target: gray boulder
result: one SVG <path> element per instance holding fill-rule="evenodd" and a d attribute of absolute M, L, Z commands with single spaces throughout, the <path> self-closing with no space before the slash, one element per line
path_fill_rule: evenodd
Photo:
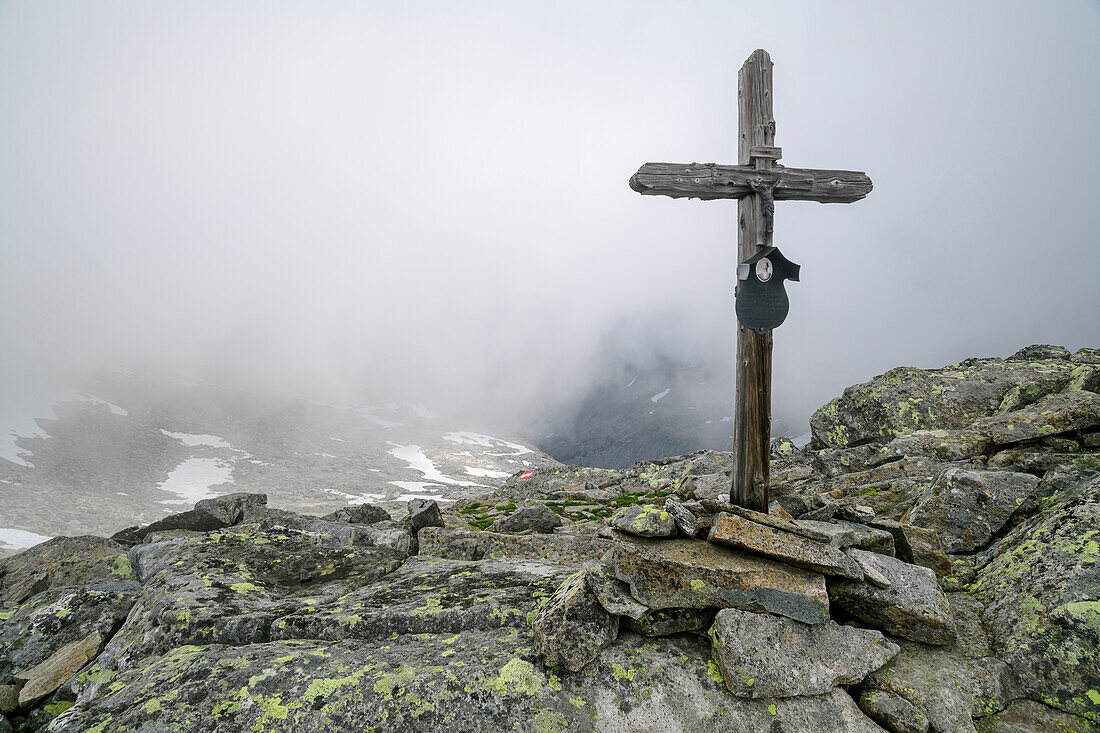
<path fill-rule="evenodd" d="M 416 555 L 392 573 L 340 597 L 336 603 L 302 606 L 273 621 L 271 639 L 347 639 L 380 640 L 402 634 L 441 633 L 494 629 L 504 627 L 527 628 L 550 596 L 574 572 L 571 568 L 528 561 L 489 560 L 465 561 Z"/>
<path fill-rule="evenodd" d="M 649 613 L 649 609 L 631 596 L 629 585 L 615 577 L 611 559 L 613 555 L 609 552 L 598 562 L 588 564 L 585 569 L 584 578 L 589 589 L 608 613 L 633 619 L 640 619 Z"/>
<path fill-rule="evenodd" d="M 862 681 L 869 673 L 882 666 L 898 652 L 898 646 L 886 640 L 880 632 L 848 626 L 841 626 L 831 621 L 814 625 L 803 624 L 787 618 L 723 608 L 717 615 L 710 633 L 715 657 L 728 689 L 738 697 L 786 697 L 821 694 L 840 684 L 849 685 Z"/>
<path fill-rule="evenodd" d="M 342 508 L 321 518 L 325 520 L 353 524 L 371 525 L 377 522 L 388 521 L 392 519 L 388 512 L 383 508 L 375 504 L 365 503 Z"/>
<path fill-rule="evenodd" d="M 565 582 L 536 617 L 532 627 L 535 648 L 546 667 L 561 667 L 572 672 L 578 671 L 598 657 L 601 650 L 617 638 L 619 630 L 619 619 L 606 611 L 592 593 L 587 588 L 582 574 L 578 573 Z"/>
<path fill-rule="evenodd" d="M 1010 444 L 1076 430 L 1090 429 L 1100 424 L 1100 395 L 1088 391 L 1078 390 L 1053 394 L 1018 410 L 976 420 L 972 424 L 972 428 L 983 433 L 998 445 Z"/>
<path fill-rule="evenodd" d="M 268 498 L 265 494 L 238 492 L 198 501 L 194 506 L 194 510 L 207 513 L 228 525 L 235 524 L 246 519 L 250 511 L 266 507 Z"/>
<path fill-rule="evenodd" d="M 841 579 L 830 579 L 828 587 L 830 601 L 846 612 L 866 623 L 895 636 L 929 644 L 948 644 L 956 637 L 949 605 L 946 596 L 937 583 L 935 573 L 928 568 L 912 565 L 895 558 L 854 549 L 848 551 L 861 562 L 872 567 L 890 582 L 890 586 L 885 588 L 866 583 Z"/>
<path fill-rule="evenodd" d="M 945 461 L 960 461 L 988 454 L 993 449 L 993 442 L 984 434 L 978 430 L 966 429 L 955 430 L 936 429 L 932 430 L 917 430 L 895 439 L 889 444 L 888 449 L 904 455 L 929 455 Z"/>
<path fill-rule="evenodd" d="M 6 621 L 0 622 L 0 684 L 10 684 L 15 673 L 38 665 L 63 647 L 98 633 L 105 640 L 125 621 L 141 590 L 140 585 L 132 580 L 81 586 L 55 588 L 42 592 L 21 606 Z"/>
<path fill-rule="evenodd" d="M 930 568 L 941 578 L 951 574 L 951 560 L 944 552 L 939 533 L 934 530 L 909 524 L 904 524 L 893 520 L 877 519 L 871 522 L 872 527 L 889 532 L 894 539 L 895 556 L 908 563 Z"/>
<path fill-rule="evenodd" d="M 514 534 L 528 531 L 545 534 L 552 533 L 554 529 L 563 525 L 563 519 L 543 503 L 533 502 L 519 507 L 515 512 L 508 516 L 498 519 L 489 527 L 487 531 Z"/>
<path fill-rule="evenodd" d="M 135 579 L 123 545 L 104 538 L 92 536 L 75 537 L 58 537 L 30 548 L 16 555 L 0 560 L 0 605 L 18 604 L 47 589 Z"/>
<path fill-rule="evenodd" d="M 746 550 L 754 554 L 773 558 L 786 564 L 824 574 L 862 580 L 863 574 L 859 566 L 835 546 L 748 520 L 735 514 L 721 513 L 716 516 L 708 537 L 710 541 Z"/>
<path fill-rule="evenodd" d="M 130 551 L 143 583 L 142 593 L 123 626 L 107 644 L 100 662 L 114 670 L 137 663 L 149 656 L 165 654 L 174 647 L 191 644 L 235 644 L 262 643 L 269 640 L 272 622 L 308 602 L 322 606 L 399 568 L 406 556 L 395 550 L 373 547 L 326 544 L 307 534 L 253 525 L 238 525 L 231 529 L 194 538 L 135 547 Z"/>
<path fill-rule="evenodd" d="M 1057 710 L 1041 703 L 1025 699 L 1019 699 L 1010 703 L 1005 710 L 976 721 L 975 727 L 978 733 L 1048 733 L 1053 730 L 1062 733 L 1095 733 L 1096 727 L 1095 722 Z"/>
<path fill-rule="evenodd" d="M 992 653 L 1007 662 L 1017 674 L 1026 696 L 1077 716 L 1100 716 L 1100 694 L 1088 694 L 1089 690 L 1100 691 L 1100 529 L 1100 475 L 1078 471 L 1076 483 L 1070 482 L 1068 475 L 1057 483 L 1062 486 L 1048 508 L 1017 526 L 993 547 L 968 590 L 986 606 L 981 618 L 992 637 Z"/>
<path fill-rule="evenodd" d="M 413 532 L 417 533 L 427 527 L 442 527 L 444 524 L 438 503 L 433 499 L 413 499 L 408 502 L 408 513 L 407 522 Z"/>
<path fill-rule="evenodd" d="M 642 504 L 622 507 L 609 518 L 608 523 L 613 528 L 632 535 L 643 537 L 667 537 L 674 536 L 677 532 L 676 524 L 671 513 L 664 508 L 651 504 Z"/>
<path fill-rule="evenodd" d="M 1035 358 L 985 359 L 972 359 L 936 370 L 923 370 L 907 367 L 893 369 L 869 382 L 848 387 L 841 396 L 822 407 L 810 417 L 814 447 L 845 448 L 875 442 L 884 443 L 919 430 L 956 430 L 967 428 L 973 420 L 995 414 L 1008 392 L 1016 388 L 1028 388 L 1035 399 L 1057 392 L 1068 383 L 1076 364 L 1063 358 L 1060 351 L 1035 352 Z"/>
<path fill-rule="evenodd" d="M 35 666 L 15 675 L 16 682 L 23 685 L 19 693 L 19 706 L 25 708 L 33 705 L 55 691 L 68 679 L 98 655 L 104 644 L 104 638 L 98 631 L 94 631 L 86 637 L 66 645 Z"/>
<path fill-rule="evenodd" d="M 1034 491 L 1040 480 L 1033 475 L 1006 471 L 993 471 L 950 468 L 944 471 L 919 494 L 913 507 L 904 519 L 907 523 L 932 530 L 938 534 L 943 548 L 949 553 L 967 552 L 981 548 L 1005 523 L 1013 513 Z"/>
<path fill-rule="evenodd" d="M 933 731 L 975 731 L 974 720 L 1004 709 L 1018 693 L 1012 671 L 1005 663 L 993 657 L 967 658 L 958 647 L 932 647 L 923 644 L 901 641 L 901 650 L 890 663 L 868 675 L 862 684 L 860 696 L 871 694 L 886 694 L 906 700 L 919 715 L 927 719 Z"/>
<path fill-rule="evenodd" d="M 929 720 L 904 698 L 884 692 L 876 691 L 865 691 L 857 696 L 857 703 L 861 710 L 877 723 L 893 733 L 927 733 L 929 729 Z"/>
<path fill-rule="evenodd" d="M 616 578 L 629 584 L 632 597 L 651 609 L 676 608 L 719 608 L 732 607 L 779 614 L 807 623 L 821 623 L 828 619 L 828 599 L 822 575 L 742 551 L 719 546 L 703 540 L 638 538 L 618 533 L 614 541 L 613 567 Z"/>

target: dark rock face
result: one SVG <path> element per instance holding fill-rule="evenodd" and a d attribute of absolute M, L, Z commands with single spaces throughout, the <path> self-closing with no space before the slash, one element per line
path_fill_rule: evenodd
<path fill-rule="evenodd" d="M 711 627 L 715 617 L 715 611 L 711 609 L 671 608 L 655 611 L 649 611 L 638 618 L 624 617 L 622 622 L 627 630 L 643 636 L 654 637 L 689 632 L 704 632 Z"/>
<path fill-rule="evenodd" d="M 141 590 L 141 585 L 130 580 L 105 583 L 55 588 L 40 593 L 19 607 L 0 628 L 0 645 L 5 651 L 0 657 L 0 684 L 10 684 L 16 672 L 29 669 L 42 662 L 63 647 L 97 632 L 105 640 L 125 621 Z"/>
<path fill-rule="evenodd" d="M 118 543 L 99 537 L 83 536 L 79 537 L 58 537 L 31 548 L 19 554 L 0 561 L 0 604 L 18 604 L 43 591 L 53 588 L 135 579 L 126 555 L 126 548 Z"/>

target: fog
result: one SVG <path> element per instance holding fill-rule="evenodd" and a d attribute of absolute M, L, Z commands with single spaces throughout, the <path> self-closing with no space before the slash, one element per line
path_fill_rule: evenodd
<path fill-rule="evenodd" d="M 849 205 L 779 202 L 774 242 L 803 269 L 801 282 L 788 284 L 791 315 L 775 335 L 774 394 L 776 418 L 801 421 L 844 387 L 901 364 L 933 368 L 971 356 L 1004 356 L 1029 343 L 1100 346 L 1100 183 L 1100 5 L 1094 2 L 1031 3 L 516 2 L 35 2 L 0 2 L 0 398 L 12 399 L 32 383 L 69 380 L 112 364 L 166 369 L 327 399 L 401 398 L 522 426 L 550 404 L 574 398 L 609 366 L 608 335 L 621 327 L 646 336 L 637 349 L 673 352 L 688 360 L 728 360 L 734 339 L 733 286 L 736 262 L 736 204 L 641 197 L 626 181 L 644 161 L 737 163 L 736 70 L 756 47 L 773 58 L 776 138 L 788 166 L 866 170 L 876 186 L 868 199 Z"/>

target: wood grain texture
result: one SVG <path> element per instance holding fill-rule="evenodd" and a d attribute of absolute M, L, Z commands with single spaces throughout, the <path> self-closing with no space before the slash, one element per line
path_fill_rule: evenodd
<path fill-rule="evenodd" d="M 733 459 L 730 500 L 732 504 L 767 513 L 768 509 L 769 451 L 770 434 L 772 331 L 762 335 L 738 323 Z M 742 166 L 750 163 L 750 151 L 753 146 L 773 146 L 775 130 L 772 102 L 772 63 L 767 52 L 759 49 L 749 57 L 738 73 L 739 123 L 738 157 Z M 765 231 L 757 194 L 738 198 L 738 263 L 757 253 L 758 245 L 769 246 L 771 236 Z M 766 170 L 758 175 L 773 175 L 772 170 Z M 771 166 L 771 161 L 764 159 L 763 163 Z"/>
<path fill-rule="evenodd" d="M 766 180 L 780 179 L 775 190 L 775 200 L 802 200 L 826 203 L 851 203 L 866 197 L 874 186 L 866 173 L 855 171 L 790 168 L 776 165 L 766 174 L 751 165 L 730 166 L 710 163 L 701 164 L 651 163 L 643 164 L 630 179 L 631 188 L 641 194 L 706 200 L 737 199 L 750 195 L 749 181 L 762 177 Z"/>

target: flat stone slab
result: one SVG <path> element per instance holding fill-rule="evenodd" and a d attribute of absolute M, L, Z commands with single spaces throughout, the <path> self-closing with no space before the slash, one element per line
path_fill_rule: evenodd
<path fill-rule="evenodd" d="M 550 596 L 575 572 L 573 568 L 520 560 L 461 561 L 427 556 L 413 556 L 397 569 L 374 582 L 329 602 L 306 605 L 271 623 L 271 638 L 284 640 L 312 638 L 329 640 L 354 639 L 374 640 L 391 638 L 394 634 L 444 633 L 501 628 L 527 628 Z"/>
<path fill-rule="evenodd" d="M 1018 410 L 975 420 L 971 427 L 989 437 L 993 443 L 1000 445 L 1014 443 L 1069 431 L 1086 429 L 1100 424 L 1100 395 L 1085 390 L 1077 390 L 1050 395 Z"/>
<path fill-rule="evenodd" d="M 709 535 L 709 541 L 747 550 L 755 554 L 773 558 L 786 564 L 829 575 L 835 575 L 856 580 L 863 580 L 863 574 L 859 566 L 836 547 L 752 521 L 733 514 L 722 513 L 717 515 Z"/>
<path fill-rule="evenodd" d="M 704 540 L 684 539 L 645 539 L 614 533 L 612 565 L 615 576 L 630 585 L 631 596 L 651 609 L 676 608 L 737 608 L 774 613 L 811 624 L 824 622 L 829 618 L 827 594 L 823 575 L 738 550 L 721 546 Z"/>
<path fill-rule="evenodd" d="M 426 527 L 418 532 L 420 554 L 462 560 L 501 559 L 526 559 L 551 563 L 580 565 L 599 560 L 611 547 L 611 540 L 591 535 L 569 534 L 541 534 L 519 535 L 438 527 Z"/>
<path fill-rule="evenodd" d="M 726 691 L 710 657 L 710 642 L 693 635 L 649 639 L 626 633 L 579 674 L 544 669 L 533 651 L 530 633 L 521 630 L 500 629 L 457 634 L 407 635 L 383 642 L 343 641 L 286 641 L 235 647 L 185 647 L 114 676 L 98 695 L 73 709 L 52 726 L 54 733 L 87 733 L 99 726 L 102 731 L 185 731 L 195 733 L 262 730 L 266 733 L 302 733 L 306 731 L 363 731 L 375 723 L 381 732 L 456 733 L 475 731 L 540 731 L 544 733 L 574 733 L 586 731 L 726 733 L 733 731 L 843 731 L 847 733 L 881 733 L 844 690 L 834 689 L 823 695 L 766 701 L 734 697 Z"/>
<path fill-rule="evenodd" d="M 945 593 L 940 589 L 934 572 L 930 569 L 910 564 L 894 558 L 852 548 L 849 552 L 861 562 L 871 567 L 889 581 L 889 587 L 881 588 L 869 583 L 838 579 L 829 582 L 829 597 L 832 602 L 853 616 L 892 635 L 928 644 L 948 644 L 956 637 L 952 616 Z"/>
<path fill-rule="evenodd" d="M 104 644 L 104 638 L 97 630 L 87 637 L 64 646 L 45 660 L 31 669 L 15 675 L 16 681 L 24 681 L 25 683 L 19 694 L 19 706 L 24 707 L 32 705 L 55 691 L 74 674 L 98 655 Z"/>
<path fill-rule="evenodd" d="M 710 633 L 715 656 L 728 689 L 738 697 L 789 697 L 822 694 L 839 685 L 857 684 L 873 671 L 881 667 L 898 653 L 900 647 L 885 639 L 879 631 L 839 625 L 831 621 L 821 624 L 809 625 L 772 615 L 748 612 L 735 609 L 724 609 L 718 613 Z"/>

